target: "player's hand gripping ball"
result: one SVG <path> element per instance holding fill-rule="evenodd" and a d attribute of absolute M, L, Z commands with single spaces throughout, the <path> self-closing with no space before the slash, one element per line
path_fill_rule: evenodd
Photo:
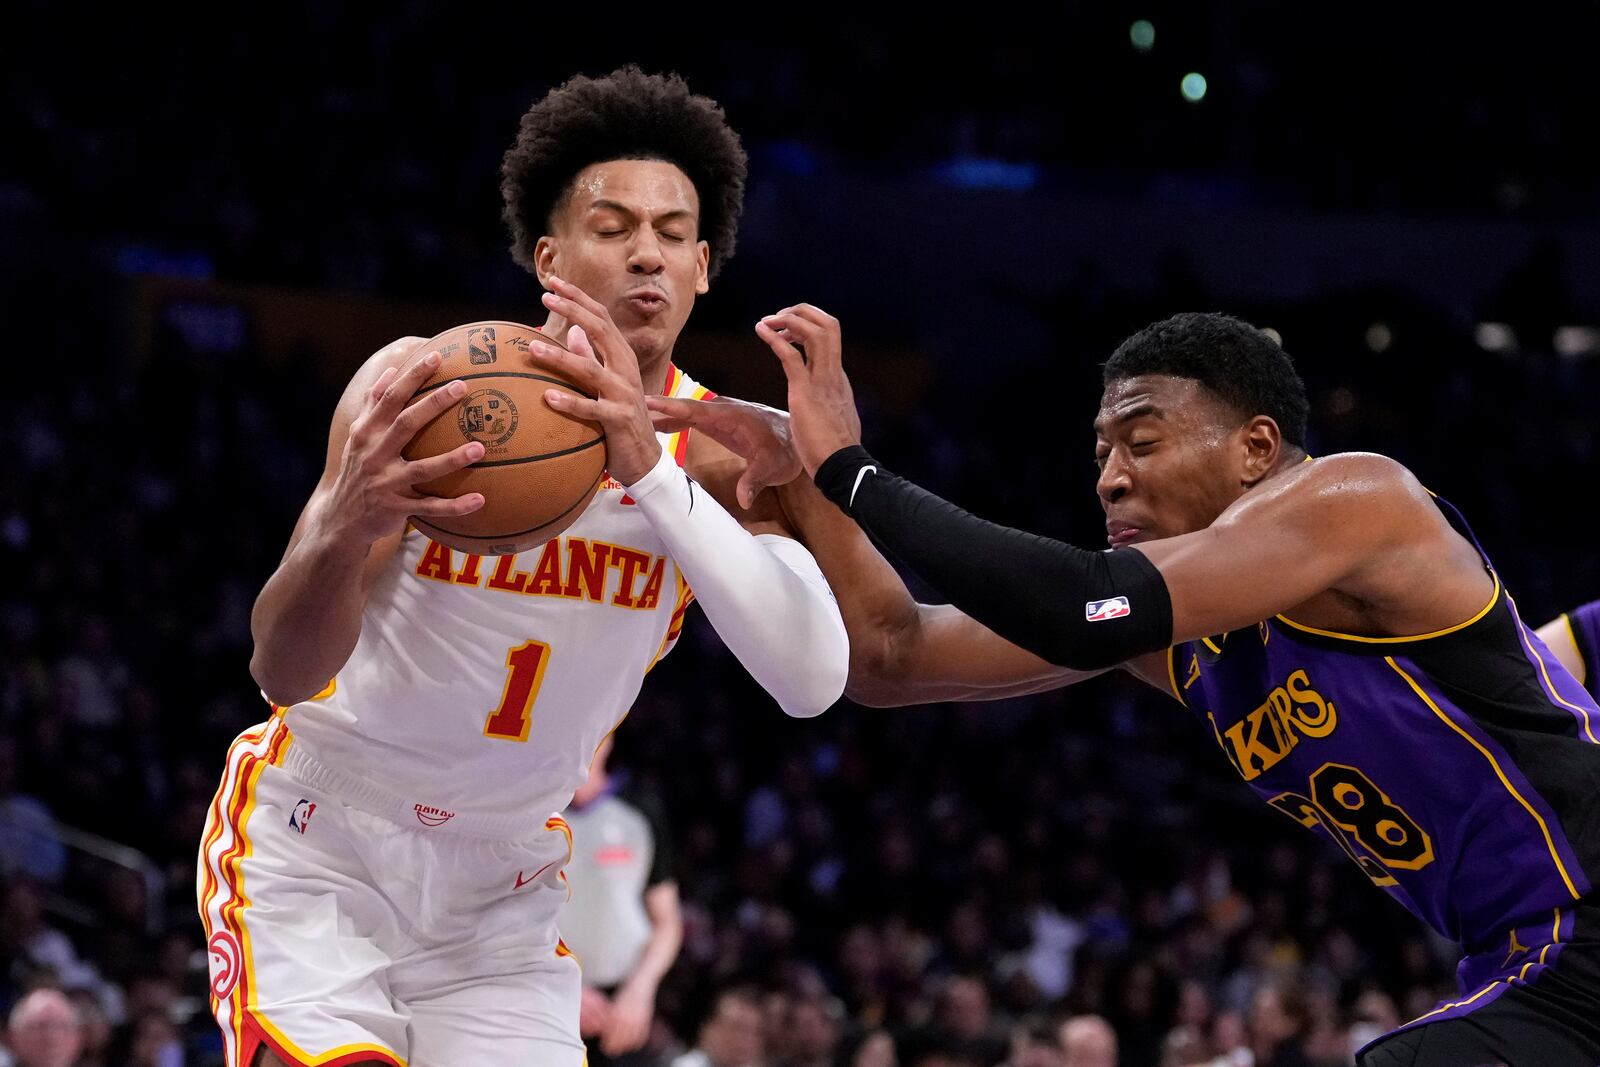
<path fill-rule="evenodd" d="M 461 551 L 483 555 L 507 555 L 535 547 L 560 534 L 578 518 L 594 496 L 607 465 L 605 437 L 600 425 L 556 412 L 544 401 L 545 390 L 556 389 L 583 395 L 575 385 L 531 364 L 526 355 L 534 328 L 512 322 L 484 321 L 457 326 L 436 336 L 417 348 L 417 359 L 436 351 L 442 359 L 435 373 L 417 389 L 417 398 L 460 378 L 468 388 L 464 399 L 422 427 L 403 450 L 407 461 L 443 454 L 472 440 L 484 446 L 482 458 L 466 467 L 415 487 L 420 493 L 452 497 L 474 492 L 483 494 L 485 505 L 470 514 L 443 519 L 447 526 L 414 516 L 409 521 L 433 539 Z"/>

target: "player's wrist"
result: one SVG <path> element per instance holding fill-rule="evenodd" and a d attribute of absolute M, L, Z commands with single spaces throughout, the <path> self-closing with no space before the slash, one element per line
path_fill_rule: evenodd
<path fill-rule="evenodd" d="M 305 536 L 300 543 L 315 558 L 330 564 L 342 564 L 359 565 L 366 557 L 372 546 L 379 538 L 373 536 L 358 522 L 351 519 L 345 510 L 337 507 L 330 500 L 316 507 L 309 519 Z"/>
<path fill-rule="evenodd" d="M 632 498 L 636 501 L 641 501 L 665 485 L 679 470 L 676 460 L 656 441 L 656 454 L 637 476 L 630 480 L 614 473 Z"/>
<path fill-rule="evenodd" d="M 835 450 L 817 467 L 813 479 L 819 490 L 830 500 L 848 513 L 862 472 L 870 468 L 877 468 L 877 461 L 859 443 L 846 445 Z"/>

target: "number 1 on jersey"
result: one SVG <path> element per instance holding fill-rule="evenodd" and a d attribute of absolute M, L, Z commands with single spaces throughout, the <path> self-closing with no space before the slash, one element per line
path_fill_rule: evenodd
<path fill-rule="evenodd" d="M 487 719 L 484 732 L 487 737 L 523 742 L 527 740 L 531 723 L 531 709 L 540 688 L 549 659 L 550 646 L 542 642 L 530 640 L 508 652 L 506 663 L 509 671 L 500 703 Z"/>

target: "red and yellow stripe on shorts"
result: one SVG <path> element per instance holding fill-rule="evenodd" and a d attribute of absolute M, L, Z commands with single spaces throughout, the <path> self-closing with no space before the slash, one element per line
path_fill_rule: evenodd
<path fill-rule="evenodd" d="M 268 721 L 240 736 L 230 748 L 222 781 L 210 807 L 203 837 L 197 887 L 199 908 L 211 958 L 211 1007 L 224 1036 L 226 1062 L 233 1067 L 249 1067 L 262 1042 L 272 1047 L 281 1059 L 308 1067 L 336 1067 L 371 1060 L 406 1067 L 390 1050 L 378 1046 L 347 1045 L 313 1057 L 303 1052 L 256 1010 L 251 948 L 244 914 L 250 906 L 243 882 L 242 866 L 253 850 L 245 830 L 256 805 L 258 783 L 266 767 L 280 765 L 293 739 L 280 711 Z"/>

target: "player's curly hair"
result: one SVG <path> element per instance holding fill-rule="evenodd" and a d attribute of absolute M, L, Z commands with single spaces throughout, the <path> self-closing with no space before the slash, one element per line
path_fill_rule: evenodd
<path fill-rule="evenodd" d="M 1239 319 L 1219 313 L 1182 313 L 1152 324 L 1123 341 L 1104 366 L 1103 384 L 1146 374 L 1167 375 L 1195 380 L 1245 418 L 1264 414 L 1275 420 L 1286 442 L 1304 451 L 1309 408 L 1305 387 L 1289 356 L 1269 334 Z"/>
<path fill-rule="evenodd" d="M 700 237 L 710 244 L 709 275 L 712 279 L 734 252 L 738 223 L 742 213 L 747 159 L 737 134 L 730 128 L 719 104 L 707 97 L 693 94 L 680 76 L 648 74 L 631 64 L 599 79 L 578 75 L 546 94 L 523 115 L 516 140 L 501 163 L 503 216 L 511 231 L 513 259 L 530 272 L 535 270 L 534 250 L 540 237 L 552 231 L 555 213 L 569 196 L 578 173 L 593 163 L 622 159 L 662 160 L 678 166 L 692 182 L 700 198 Z"/>

